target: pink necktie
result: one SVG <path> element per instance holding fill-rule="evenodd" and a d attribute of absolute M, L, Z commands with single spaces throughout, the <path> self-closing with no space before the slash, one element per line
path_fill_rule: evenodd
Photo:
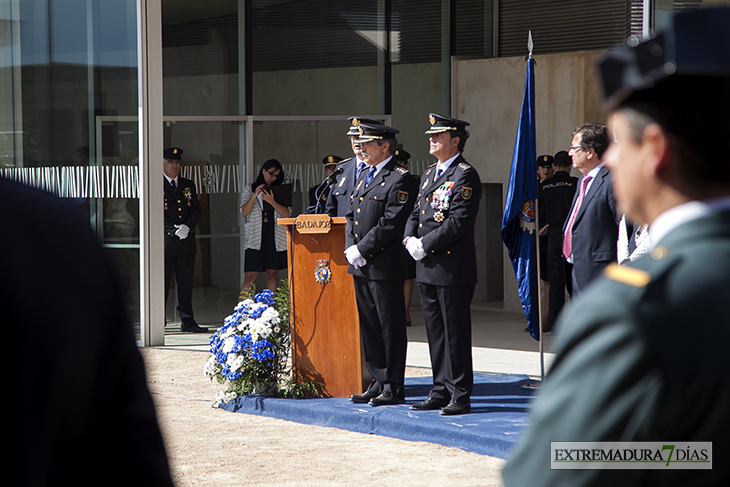
<path fill-rule="evenodd" d="M 572 256 L 572 230 L 577 214 L 581 207 L 586 191 L 587 186 L 593 177 L 589 176 L 584 176 L 575 204 L 565 231 L 563 245 L 563 255 L 567 261 Z"/>

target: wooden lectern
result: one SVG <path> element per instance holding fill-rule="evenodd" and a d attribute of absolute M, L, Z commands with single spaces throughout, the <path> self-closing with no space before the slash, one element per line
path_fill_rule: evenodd
<path fill-rule="evenodd" d="M 352 276 L 347 273 L 348 263 L 344 255 L 346 218 L 321 215 L 301 215 L 296 218 L 277 219 L 277 224 L 286 226 L 288 246 L 290 299 L 290 317 L 293 366 L 299 374 L 325 384 L 324 394 L 333 397 L 346 397 L 366 390 L 371 380 L 364 363 L 359 330 L 359 323 Z"/>

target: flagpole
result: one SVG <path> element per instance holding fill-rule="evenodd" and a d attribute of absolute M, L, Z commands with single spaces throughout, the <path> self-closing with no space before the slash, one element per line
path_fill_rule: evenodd
<path fill-rule="evenodd" d="M 538 238 L 539 234 L 539 221 L 537 209 L 538 187 L 536 167 L 536 142 L 534 108 L 534 68 L 535 62 L 532 58 L 532 37 L 530 31 L 528 39 L 528 47 L 527 66 L 522 104 L 510 171 L 510 180 L 505 200 L 505 208 L 502 219 L 501 236 L 508 250 L 517 281 L 518 291 L 530 334 L 538 342 L 542 341 L 541 305 L 539 285 L 539 270 L 534 267 L 539 264 L 539 242 Z M 544 364 L 541 368 L 541 378 L 544 378 Z M 531 384 L 536 388 L 538 384 Z M 531 385 L 526 383 L 523 387 Z"/>
<path fill-rule="evenodd" d="M 540 366 L 540 382 L 544 380 L 545 373 L 544 360 L 543 320 L 543 306 L 542 293 L 540 288 L 541 282 L 541 268 L 540 245 L 540 225 L 538 199 L 536 198 L 532 201 L 535 209 L 535 223 L 536 227 L 535 236 L 536 247 L 537 280 L 536 284 L 537 288 L 538 312 L 538 343 Z M 527 61 L 532 59 L 533 43 L 530 29 L 528 32 L 528 56 L 524 59 Z M 521 387 L 528 389 L 537 389 L 541 383 L 528 383 Z"/>
<path fill-rule="evenodd" d="M 539 327 L 538 334 L 539 338 L 538 340 L 540 359 L 541 381 L 544 379 L 544 357 L 543 324 L 543 306 L 542 293 L 540 288 L 541 282 L 541 266 L 540 243 L 540 227 L 538 199 L 534 199 L 536 230 L 535 234 L 536 242 L 537 281 L 536 285 L 538 289 L 537 298 L 538 296 L 538 321 Z"/>
<path fill-rule="evenodd" d="M 544 380 L 545 371 L 544 362 L 543 318 L 543 307 L 542 292 L 540 292 L 541 277 L 540 244 L 539 231 L 540 233 L 541 224 L 539 216 L 538 198 L 534 200 L 536 228 L 536 252 L 537 270 L 538 306 L 539 316 L 538 314 L 539 334 L 539 349 L 540 359 L 541 381 Z M 534 45 L 531 33 L 531 30 L 528 30 L 528 55 L 527 59 L 532 59 L 532 53 Z"/>

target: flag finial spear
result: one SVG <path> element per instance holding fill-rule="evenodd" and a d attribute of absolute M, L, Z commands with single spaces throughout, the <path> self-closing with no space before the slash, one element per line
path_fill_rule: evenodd
<path fill-rule="evenodd" d="M 528 45 L 527 43 L 528 51 L 528 57 L 532 57 L 532 53 L 533 49 L 534 46 L 532 37 L 531 30 L 529 30 L 528 33 Z"/>

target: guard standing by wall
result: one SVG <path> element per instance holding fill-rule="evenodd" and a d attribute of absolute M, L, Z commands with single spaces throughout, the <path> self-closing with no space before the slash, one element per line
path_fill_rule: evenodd
<path fill-rule="evenodd" d="M 171 278 L 174 269 L 176 280 L 176 294 L 177 310 L 181 318 L 181 332 L 208 332 L 207 328 L 199 327 L 194 318 L 192 303 L 192 291 L 196 249 L 195 230 L 202 212 L 198 199 L 195 185 L 192 181 L 179 176 L 183 150 L 176 147 L 164 149 L 164 214 L 165 244 L 165 303 L 167 303 Z"/>

